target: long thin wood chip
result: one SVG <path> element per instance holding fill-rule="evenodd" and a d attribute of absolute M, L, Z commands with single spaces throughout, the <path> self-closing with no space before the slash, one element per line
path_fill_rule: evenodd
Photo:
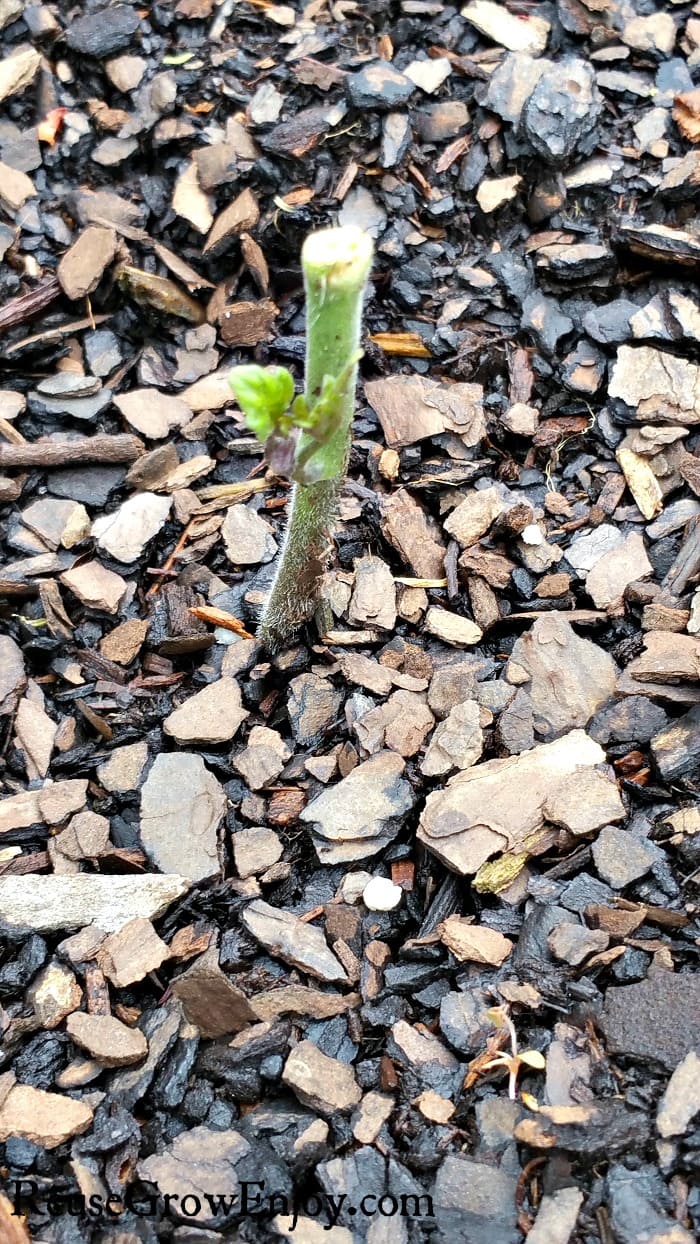
<path fill-rule="evenodd" d="M 410 357 L 431 358 L 432 354 L 418 333 L 412 332 L 380 332 L 370 336 L 370 340 L 388 354 Z"/>
<path fill-rule="evenodd" d="M 100 314 L 69 321 L 59 326 L 55 326 L 16 342 L 5 349 L 6 356 L 18 351 L 29 345 L 35 344 L 44 341 L 49 342 L 54 340 L 58 341 L 64 336 L 87 328 L 91 328 L 111 318 L 111 314 Z"/>
<path fill-rule="evenodd" d="M 253 635 L 248 632 L 241 621 L 226 610 L 208 606 L 190 607 L 189 612 L 200 620 L 215 626 L 222 627 L 233 632 L 246 639 L 254 639 Z"/>
<path fill-rule="evenodd" d="M 233 483 L 207 486 L 196 491 L 200 501 L 216 500 L 231 503 L 244 500 L 258 492 L 264 491 L 271 487 L 271 483 L 264 478 L 252 479 Z"/>
<path fill-rule="evenodd" d="M 437 162 L 435 171 L 439 174 L 448 170 L 454 162 L 462 156 L 469 148 L 471 144 L 471 135 L 464 135 L 455 139 L 443 152 Z"/>

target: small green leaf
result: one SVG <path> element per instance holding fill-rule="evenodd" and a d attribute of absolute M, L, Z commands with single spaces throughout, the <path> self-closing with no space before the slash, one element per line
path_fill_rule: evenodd
<path fill-rule="evenodd" d="M 255 364 L 239 366 L 231 374 L 229 382 L 238 404 L 245 415 L 247 425 L 263 443 L 275 431 L 288 433 L 292 421 L 284 418 L 294 397 L 294 379 L 287 369 L 280 367 L 264 368 Z"/>
<path fill-rule="evenodd" d="M 195 53 L 191 51 L 186 51 L 181 53 L 171 54 L 164 56 L 162 63 L 171 66 L 175 66 L 184 65 L 194 58 Z"/>
<path fill-rule="evenodd" d="M 291 413 L 294 426 L 303 430 L 307 430 L 313 427 L 314 414 L 314 410 L 309 408 L 308 404 L 303 394 L 299 394 L 294 400 L 291 407 Z"/>

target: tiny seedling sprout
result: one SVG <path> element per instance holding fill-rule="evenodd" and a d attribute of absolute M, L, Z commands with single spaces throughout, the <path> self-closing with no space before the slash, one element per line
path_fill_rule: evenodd
<path fill-rule="evenodd" d="M 542 1071 L 545 1067 L 545 1059 L 539 1051 L 533 1050 L 519 1051 L 517 1036 L 514 1025 L 505 1007 L 501 1006 L 488 1010 L 488 1016 L 497 1028 L 506 1028 L 510 1042 L 510 1052 L 502 1051 L 497 1052 L 490 1061 L 482 1065 L 483 1071 L 501 1068 L 508 1071 L 509 1077 L 508 1093 L 511 1100 L 516 1100 L 518 1075 L 522 1066 L 527 1066 Z M 522 1095 L 527 1097 L 527 1104 L 534 1105 L 529 1095 Z"/>

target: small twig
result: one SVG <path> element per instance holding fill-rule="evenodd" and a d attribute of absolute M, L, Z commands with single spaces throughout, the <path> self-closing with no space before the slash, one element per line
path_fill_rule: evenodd
<path fill-rule="evenodd" d="M 179 554 L 184 548 L 195 522 L 195 518 L 192 518 L 184 529 L 177 543 L 165 562 L 163 567 L 158 571 L 162 575 L 167 575 L 173 568 L 176 559 Z M 156 594 L 160 591 L 161 583 L 157 580 L 147 591 L 146 596 L 150 597 Z"/>
<path fill-rule="evenodd" d="M 458 560 L 460 553 L 460 547 L 456 540 L 450 540 L 444 560 L 445 571 L 447 577 L 448 599 L 452 600 L 459 594 L 459 588 L 457 572 Z"/>
<path fill-rule="evenodd" d="M 136 436 L 129 434 L 98 434 L 92 437 L 76 437 L 69 440 L 57 440 L 46 438 L 20 445 L 0 445 L 0 467 L 26 467 L 61 468 L 81 463 L 131 463 L 144 453 L 144 443 Z"/>
<path fill-rule="evenodd" d="M 4 418 L 0 418 L 0 434 L 13 445 L 21 445 L 26 444 L 26 439 L 14 425 Z"/>
<path fill-rule="evenodd" d="M 6 357 L 23 349 L 28 346 L 44 342 L 50 343 L 59 340 L 71 332 L 77 332 L 87 327 L 92 327 L 111 319 L 111 314 L 101 314 L 93 315 L 91 319 L 86 318 L 55 325 L 38 333 L 21 339 L 6 348 L 4 352 Z"/>
<path fill-rule="evenodd" d="M 518 1213 L 518 1224 L 523 1234 L 528 1235 L 534 1224 L 534 1219 L 522 1208 L 525 1197 L 526 1186 L 532 1174 L 542 1166 L 546 1164 L 549 1159 L 545 1156 L 532 1158 L 521 1171 L 516 1188 L 515 1201 L 515 1206 Z"/>

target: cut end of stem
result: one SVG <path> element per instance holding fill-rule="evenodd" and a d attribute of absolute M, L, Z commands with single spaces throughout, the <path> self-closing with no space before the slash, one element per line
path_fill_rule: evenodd
<path fill-rule="evenodd" d="M 336 291 L 362 289 L 367 281 L 373 258 L 373 243 L 368 234 L 359 227 L 352 225 L 316 231 L 308 236 L 302 248 L 302 267 L 307 278 L 324 281 Z"/>

